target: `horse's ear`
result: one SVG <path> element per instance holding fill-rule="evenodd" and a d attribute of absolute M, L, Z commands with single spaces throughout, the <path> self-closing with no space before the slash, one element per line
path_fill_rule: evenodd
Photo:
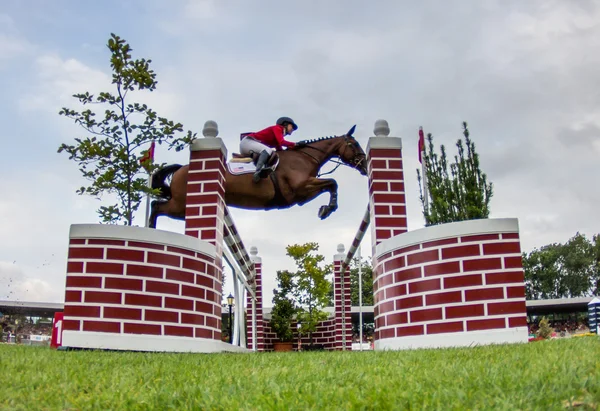
<path fill-rule="evenodd" d="M 356 125 L 354 125 L 347 133 L 346 135 L 350 137 L 352 136 L 355 131 L 356 127 Z"/>

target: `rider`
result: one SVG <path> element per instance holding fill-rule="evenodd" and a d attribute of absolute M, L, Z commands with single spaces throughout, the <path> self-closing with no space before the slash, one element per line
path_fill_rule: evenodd
<path fill-rule="evenodd" d="M 285 140 L 285 136 L 292 134 L 298 127 L 294 121 L 288 117 L 282 117 L 277 120 L 276 124 L 257 132 L 244 134 L 240 144 L 240 154 L 252 157 L 252 153 L 259 154 L 256 164 L 256 170 L 253 176 L 253 182 L 256 183 L 261 179 L 261 172 L 264 168 L 274 149 L 281 151 L 285 147 L 291 148 L 297 145 L 293 142 Z"/>

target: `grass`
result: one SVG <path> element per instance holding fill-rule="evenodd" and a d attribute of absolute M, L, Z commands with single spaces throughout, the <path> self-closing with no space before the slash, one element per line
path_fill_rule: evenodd
<path fill-rule="evenodd" d="M 444 410 L 486 409 L 569 409 L 569 402 L 580 405 L 576 409 L 596 409 L 600 401 L 600 342 L 597 336 L 536 342 L 528 344 L 447 349 L 386 352 L 324 352 L 225 354 L 183 354 L 81 351 L 59 352 L 48 348 L 8 345 L 0 345 L 0 409 L 98 409 L 102 410 L 183 409 L 251 410 L 262 409 L 294 410 L 301 409 L 436 409 Z"/>

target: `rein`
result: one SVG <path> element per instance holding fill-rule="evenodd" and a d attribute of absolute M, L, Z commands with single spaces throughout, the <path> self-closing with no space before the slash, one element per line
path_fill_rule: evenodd
<path fill-rule="evenodd" d="M 322 167 L 329 162 L 332 161 L 337 164 L 331 171 L 324 173 L 318 173 L 316 177 L 319 177 L 333 173 L 341 165 L 346 165 L 338 158 L 331 157 L 320 166 Z M 318 166 L 320 164 L 319 160 L 312 155 L 304 151 L 300 151 L 301 153 L 306 155 L 313 159 Z M 319 151 L 326 155 L 330 155 L 325 151 L 316 147 L 311 146 L 307 144 L 303 147 L 311 148 L 315 150 Z M 357 162 L 356 167 L 363 161 Z M 342 143 L 342 144 L 346 143 L 346 137 Z M 344 149 L 344 153 L 348 146 L 347 144 Z"/>

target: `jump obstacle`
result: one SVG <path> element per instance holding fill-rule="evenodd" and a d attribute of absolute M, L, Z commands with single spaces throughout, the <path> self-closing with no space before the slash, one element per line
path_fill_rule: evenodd
<path fill-rule="evenodd" d="M 227 152 L 214 121 L 206 121 L 202 137 L 191 144 L 185 228 L 185 235 L 154 229 L 93 224 L 71 225 L 68 256 L 62 346 L 67 347 L 155 351 L 217 352 L 226 351 L 244 352 L 270 350 L 274 337 L 262 313 L 262 262 L 255 247 L 247 252 L 224 201 L 224 174 Z M 401 138 L 390 136 L 386 120 L 378 120 L 367 147 L 369 195 L 367 210 L 346 255 L 342 245 L 334 257 L 334 316 L 320 324 L 317 334 L 326 349 L 351 350 L 350 279 L 346 271 L 367 229 L 371 226 L 376 350 L 470 345 L 475 344 L 527 342 L 525 291 L 517 219 L 485 219 L 438 225 L 408 232 L 407 225 Z M 232 345 L 221 341 L 221 313 L 223 260 L 233 269 L 236 316 Z M 250 313 L 247 322 L 243 322 L 246 313 Z"/>

